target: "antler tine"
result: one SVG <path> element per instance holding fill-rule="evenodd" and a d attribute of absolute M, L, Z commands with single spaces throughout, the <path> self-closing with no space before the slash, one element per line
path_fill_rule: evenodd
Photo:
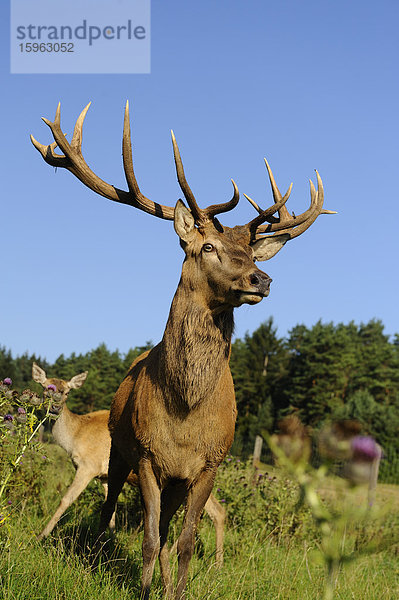
<path fill-rule="evenodd" d="M 236 183 L 231 179 L 234 190 L 232 199 L 225 203 L 212 205 L 204 209 L 199 208 L 193 193 L 188 184 L 185 175 L 180 153 L 178 145 L 173 131 L 171 131 L 175 163 L 178 181 L 196 222 L 196 223 L 200 225 L 207 222 L 212 221 L 214 217 L 218 214 L 232 210 L 237 204 L 239 200 L 239 192 Z"/>
<path fill-rule="evenodd" d="M 174 208 L 158 204 L 152 201 L 143 195 L 139 187 L 134 173 L 132 151 L 130 123 L 129 110 L 129 104 L 127 100 L 125 108 L 122 151 L 125 176 L 129 189 L 131 195 L 134 200 L 135 205 L 139 208 L 148 213 L 159 217 L 172 220 L 174 217 Z"/>
<path fill-rule="evenodd" d="M 244 197 L 246 198 L 259 214 L 261 214 L 263 211 L 255 201 L 250 197 L 244 193 Z"/>
<path fill-rule="evenodd" d="M 59 102 L 57 106 L 54 122 L 52 122 L 48 119 L 44 117 L 41 118 L 51 130 L 56 144 L 64 154 L 67 158 L 70 149 L 70 145 L 66 138 L 61 129 L 60 117 L 61 113 L 61 103 Z"/>
<path fill-rule="evenodd" d="M 33 135 L 30 135 L 30 139 L 35 148 L 39 151 L 45 161 L 50 165 L 54 167 L 61 167 L 66 166 L 67 160 L 65 156 L 57 155 L 54 150 L 57 146 L 56 141 L 49 145 L 44 145 L 40 143 L 35 139 Z"/>
<path fill-rule="evenodd" d="M 178 145 L 173 130 L 171 133 L 176 171 L 179 184 L 190 208 L 196 222 L 199 223 L 208 220 L 206 216 L 204 211 L 199 207 L 197 203 L 193 193 L 187 182 L 185 175 L 180 153 Z"/>
<path fill-rule="evenodd" d="M 220 204 L 212 205 L 206 208 L 205 211 L 210 220 L 217 214 L 223 213 L 231 210 L 238 204 L 239 200 L 239 191 L 235 182 L 232 178 L 231 180 L 234 190 L 233 196 L 231 200 L 225 203 Z"/>
<path fill-rule="evenodd" d="M 272 189 L 274 199 L 275 203 L 279 202 L 282 197 L 281 193 L 278 188 L 276 183 L 271 169 L 265 157 L 264 160 L 268 173 Z M 289 219 L 290 215 L 288 210 L 284 204 L 278 211 L 280 220 Z M 288 197 L 291 192 L 292 186 L 292 182 L 288 191 Z"/>
<path fill-rule="evenodd" d="M 59 145 L 57 140 L 48 145 L 43 145 L 36 140 L 33 135 L 30 135 L 31 142 L 40 153 L 45 161 L 52 166 L 57 167 L 63 167 L 67 168 L 68 164 L 68 160 L 65 155 L 59 155 L 55 153 L 55 148 Z M 54 123 L 43 117 L 42 119 L 50 128 L 52 130 L 54 139 L 56 139 L 53 130 L 57 125 L 60 131 L 60 103 L 58 103 Z M 66 140 L 65 136 L 60 132 L 62 137 Z M 58 129 L 57 131 L 57 138 L 58 136 Z"/>
<path fill-rule="evenodd" d="M 83 123 L 86 116 L 88 110 L 91 104 L 90 101 L 83 110 L 79 116 L 75 124 L 74 130 L 70 146 L 75 150 L 81 153 L 82 138 L 82 133 Z"/>

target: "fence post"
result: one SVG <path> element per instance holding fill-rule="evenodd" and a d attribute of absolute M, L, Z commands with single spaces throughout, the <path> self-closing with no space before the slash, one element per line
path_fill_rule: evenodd
<path fill-rule="evenodd" d="M 368 490 L 368 502 L 369 506 L 373 506 L 375 499 L 379 468 L 382 454 L 382 449 L 377 443 L 377 446 L 379 453 L 372 463 L 371 468 L 370 478 Z"/>
<path fill-rule="evenodd" d="M 262 447 L 263 443 L 263 439 L 261 436 L 257 435 L 255 439 L 255 442 L 253 456 L 253 467 L 255 468 L 259 466 L 260 462 Z"/>

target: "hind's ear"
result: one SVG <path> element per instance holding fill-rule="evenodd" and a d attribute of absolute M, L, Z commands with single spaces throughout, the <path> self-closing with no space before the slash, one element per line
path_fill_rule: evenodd
<path fill-rule="evenodd" d="M 73 377 L 69 382 L 69 385 L 70 389 L 76 389 L 81 387 L 85 381 L 88 373 L 87 371 Z"/>
<path fill-rule="evenodd" d="M 37 382 L 43 385 L 45 384 L 47 379 L 46 372 L 42 369 L 34 362 L 32 365 L 32 379 Z"/>

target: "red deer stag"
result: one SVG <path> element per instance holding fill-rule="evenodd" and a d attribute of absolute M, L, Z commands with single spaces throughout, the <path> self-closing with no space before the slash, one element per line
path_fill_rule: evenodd
<path fill-rule="evenodd" d="M 236 413 L 234 389 L 229 364 L 234 308 L 246 303 L 255 305 L 268 295 L 271 278 L 254 265 L 255 260 L 267 260 L 276 254 L 286 242 L 304 232 L 323 211 L 323 183 L 317 171 L 318 191 L 311 182 L 311 205 L 303 214 L 291 216 L 285 206 L 292 188 L 282 197 L 267 163 L 275 204 L 263 211 L 254 203 L 259 215 L 247 224 L 230 228 L 222 225 L 215 215 L 234 209 L 239 199 L 238 189 L 233 180 L 234 194 L 230 201 L 203 209 L 199 207 L 186 180 L 178 147 L 172 131 L 172 140 L 178 180 L 189 208 L 179 199 L 175 208 L 155 203 L 142 194 L 134 175 L 128 105 L 125 110 L 123 141 L 123 164 L 129 191 L 120 190 L 103 181 L 88 167 L 81 152 L 82 126 L 89 105 L 83 110 L 76 123 L 70 143 L 61 131 L 59 105 L 53 122 L 43 119 L 51 130 L 55 141 L 46 147 L 32 138 L 32 142 L 48 164 L 66 168 L 93 191 L 112 200 L 130 205 L 158 217 L 172 220 L 185 255 L 180 282 L 174 296 L 162 341 L 158 345 L 135 360 L 113 399 L 109 424 L 112 440 L 109 468 L 109 491 L 102 511 L 99 535 L 104 531 L 113 513 L 118 495 L 131 469 L 138 475 L 144 513 L 143 566 L 140 599 L 148 600 L 156 557 L 159 556 L 162 579 L 166 598 L 173 596 L 167 535 L 170 520 L 180 505 L 185 501 L 185 515 L 178 543 L 178 569 L 175 599 L 184 598 L 189 564 L 193 552 L 195 532 L 201 512 L 212 489 L 217 468 L 226 455 L 233 441 Z M 57 146 L 63 154 L 54 152 Z"/>
<path fill-rule="evenodd" d="M 47 378 L 46 372 L 33 362 L 32 369 L 32 378 L 46 389 L 53 384 L 61 395 L 60 406 L 56 409 L 59 416 L 52 429 L 52 433 L 56 443 L 64 449 L 72 459 L 76 470 L 75 478 L 63 497 L 59 506 L 50 520 L 38 537 L 42 539 L 50 534 L 61 517 L 68 508 L 84 490 L 93 478 L 98 478 L 103 485 L 106 498 L 108 488 L 107 481 L 111 439 L 108 428 L 109 410 L 101 410 L 82 415 L 76 414 L 70 411 L 67 405 L 68 395 L 71 389 L 77 389 L 83 385 L 87 376 L 87 371 L 75 376 L 69 381 L 57 378 Z M 223 559 L 223 549 L 225 509 L 211 493 L 204 507 L 214 524 L 216 533 L 216 565 L 221 566 Z M 128 474 L 127 482 L 133 485 L 137 485 L 137 476 L 132 472 Z M 112 515 L 109 525 L 112 530 L 115 524 L 115 515 Z"/>

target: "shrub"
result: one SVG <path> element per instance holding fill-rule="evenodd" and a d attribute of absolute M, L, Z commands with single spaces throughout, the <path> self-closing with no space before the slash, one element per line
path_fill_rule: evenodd
<path fill-rule="evenodd" d="M 262 531 L 264 536 L 299 536 L 303 529 L 304 524 L 311 525 L 310 513 L 305 507 L 297 508 L 299 497 L 299 486 L 291 480 L 279 474 L 275 474 L 273 469 L 267 472 L 252 467 L 251 461 L 243 462 L 236 458 L 229 456 L 220 467 L 217 474 L 215 495 L 225 507 L 227 512 L 228 523 L 238 530 L 243 530 L 249 527 L 258 528 Z"/>
<path fill-rule="evenodd" d="M 16 509 L 17 504 L 36 492 L 40 476 L 39 461 L 45 459 L 42 453 L 42 448 L 38 438 L 38 433 L 43 424 L 52 417 L 51 411 L 60 399 L 60 395 L 53 390 L 46 391 L 41 399 L 29 389 L 19 393 L 12 389 L 12 380 L 8 377 L 0 382 L 0 441 L 1 445 L 0 466 L 0 525 L 7 525 L 7 521 Z"/>

